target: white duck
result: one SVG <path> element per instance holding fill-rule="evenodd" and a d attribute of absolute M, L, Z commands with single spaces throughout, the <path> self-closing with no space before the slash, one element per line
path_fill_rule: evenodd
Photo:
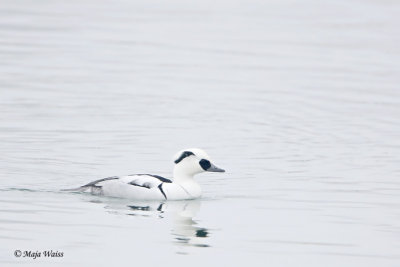
<path fill-rule="evenodd" d="M 200 197 L 202 192 L 200 185 L 193 179 L 194 175 L 207 171 L 210 172 L 225 172 L 224 170 L 217 167 L 211 163 L 208 155 L 201 149 L 194 148 L 185 150 L 178 152 L 175 156 L 175 165 L 172 180 L 157 175 L 145 174 L 135 174 L 121 177 L 115 176 L 100 179 L 92 182 L 73 190 L 84 192 L 91 192 L 92 194 L 124 198 L 146 200 L 173 200 L 194 199 Z"/>

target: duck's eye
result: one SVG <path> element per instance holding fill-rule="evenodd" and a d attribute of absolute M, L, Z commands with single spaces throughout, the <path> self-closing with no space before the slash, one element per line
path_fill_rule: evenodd
<path fill-rule="evenodd" d="M 203 159 L 199 161 L 199 163 L 201 167 L 205 170 L 208 170 L 211 166 L 211 164 L 209 160 Z"/>

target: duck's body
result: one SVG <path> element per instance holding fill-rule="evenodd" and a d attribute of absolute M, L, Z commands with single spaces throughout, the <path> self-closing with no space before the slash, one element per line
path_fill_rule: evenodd
<path fill-rule="evenodd" d="M 136 174 L 118 177 L 118 176 L 109 177 L 97 180 L 80 187 L 77 191 L 93 193 L 92 194 L 143 200 L 175 200 L 194 199 L 200 197 L 202 192 L 200 185 L 193 179 L 194 175 L 205 171 L 216 172 L 224 172 L 224 170 L 218 168 L 211 163 L 207 154 L 203 151 L 199 149 L 192 149 L 182 151 L 177 154 L 175 162 L 174 176 L 171 180 L 157 175 L 145 174 Z"/>
<path fill-rule="evenodd" d="M 116 176 L 104 178 L 90 183 L 81 187 L 80 191 L 89 192 L 93 194 L 133 199 L 150 200 L 167 200 L 194 199 L 201 196 L 201 188 L 199 184 L 193 180 L 182 184 L 180 183 L 175 183 L 171 180 L 157 175 L 143 174 L 134 174 L 132 175 L 118 177 Z"/>

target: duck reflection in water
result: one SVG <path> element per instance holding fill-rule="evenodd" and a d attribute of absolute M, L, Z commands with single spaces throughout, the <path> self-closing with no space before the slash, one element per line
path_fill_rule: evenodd
<path fill-rule="evenodd" d="M 173 242 L 180 246 L 205 247 L 209 247 L 208 241 L 209 231 L 206 227 L 200 227 L 197 222 L 193 219 L 199 211 L 201 206 L 201 200 L 186 200 L 184 201 L 152 202 L 141 202 L 137 201 L 133 202 L 129 202 L 123 206 L 121 203 L 107 203 L 106 209 L 113 213 L 119 213 L 122 209 L 128 216 L 153 217 L 170 220 L 172 224 L 171 234 L 173 235 Z"/>
<path fill-rule="evenodd" d="M 198 226 L 197 222 L 193 219 L 200 209 L 201 203 L 199 200 L 192 200 L 188 201 L 172 201 L 160 203 L 152 203 L 145 205 L 129 205 L 130 211 L 129 215 L 136 216 L 151 216 L 155 214 L 160 218 L 167 216 L 172 220 L 173 224 L 171 232 L 174 237 L 174 242 L 179 245 L 201 247 L 210 247 L 206 242 L 206 238 L 209 237 L 209 232 L 207 228 Z"/>

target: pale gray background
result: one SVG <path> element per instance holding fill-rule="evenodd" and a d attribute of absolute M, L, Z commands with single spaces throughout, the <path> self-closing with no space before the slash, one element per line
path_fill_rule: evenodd
<path fill-rule="evenodd" d="M 0 266 L 19 265 L 106 266 L 234 266 L 400 266 L 400 91 L 400 15 L 400 2 L 375 0 L 301 1 L 280 0 L 268 1 L 133 1 L 77 0 L 73 1 L 37 0 L 0 0 Z M 218 165 L 228 170 L 225 174 L 204 174 L 197 177 L 205 191 L 201 201 L 170 203 L 157 212 L 160 203 L 144 203 L 59 192 L 59 188 L 74 187 L 101 177 L 145 172 L 169 176 L 173 168 L 172 157 L 178 150 L 188 147 L 203 147 Z M 38 259 L 14 258 L 14 249 L 39 251 L 46 249 L 64 251 L 64 257 L 59 259 Z M 196 231 L 208 233 L 206 237 L 195 237 Z M 132 210 L 128 205 L 140 206 L 146 210 Z"/>

